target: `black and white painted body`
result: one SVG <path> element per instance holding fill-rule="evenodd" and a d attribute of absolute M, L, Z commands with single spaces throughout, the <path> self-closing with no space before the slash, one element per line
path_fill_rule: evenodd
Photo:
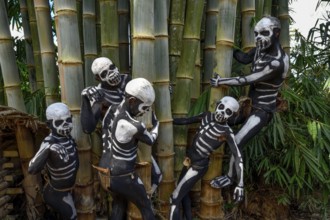
<path fill-rule="evenodd" d="M 110 124 L 108 133 L 104 134 L 105 151 L 100 161 L 100 167 L 107 168 L 110 170 L 110 190 L 113 196 L 113 207 L 111 219 L 123 219 L 127 210 L 127 201 L 134 203 L 139 209 L 143 218 L 147 220 L 155 219 L 151 206 L 151 202 L 149 199 L 142 182 L 135 172 L 138 142 L 140 141 L 149 145 L 153 145 L 158 135 L 158 129 L 159 123 L 154 113 L 152 119 L 153 129 L 149 132 L 144 124 L 135 118 L 141 116 L 149 110 L 154 101 L 155 97 L 154 91 L 150 83 L 146 80 L 142 78 L 138 78 L 130 81 L 127 85 L 125 91 L 125 99 L 118 105 L 112 105 L 108 111 L 108 115 L 112 118 L 108 119 Z"/>
<path fill-rule="evenodd" d="M 209 155 L 214 151 L 220 147 L 223 143 L 227 143 L 235 159 L 235 166 L 238 180 L 238 184 L 234 191 L 234 199 L 237 201 L 242 201 L 244 193 L 243 172 L 243 163 L 241 153 L 235 141 L 233 132 L 226 122 L 240 108 L 238 102 L 232 97 L 225 96 L 225 97 L 221 99 L 216 108 L 215 112 L 206 112 L 194 117 L 186 118 L 180 118 L 174 119 L 173 123 L 180 125 L 195 123 L 200 121 L 200 125 L 193 139 L 192 146 L 188 148 L 186 162 L 187 162 L 181 172 L 176 188 L 171 196 L 171 206 L 170 219 L 177 220 L 183 219 L 180 215 L 180 205 L 183 205 L 185 219 L 192 219 L 192 211 L 190 205 L 189 192 L 196 182 L 203 177 L 207 170 L 209 165 Z"/>
<path fill-rule="evenodd" d="M 49 179 L 47 182 L 43 191 L 43 197 L 46 203 L 59 212 L 64 219 L 77 219 L 77 215 L 72 196 L 71 191 L 75 184 L 76 175 L 79 167 L 79 160 L 75 142 L 70 133 L 72 129 L 72 120 L 70 112 L 67 106 L 62 103 L 54 103 L 46 109 L 47 123 L 51 130 L 51 132 L 43 141 L 37 153 L 31 160 L 29 164 L 28 172 L 32 174 L 36 174 L 41 172 L 46 167 Z"/>
<path fill-rule="evenodd" d="M 105 139 L 109 139 L 110 135 L 113 117 L 117 106 L 121 103 L 125 95 L 125 88 L 127 84 L 132 78 L 126 74 L 120 74 L 118 69 L 112 61 L 105 57 L 101 57 L 94 60 L 91 68 L 96 80 L 100 82 L 98 86 L 93 86 L 85 88 L 82 92 L 81 122 L 84 133 L 91 133 L 96 129 L 97 125 L 101 120 L 102 124 L 103 155 L 109 154 L 110 149 Z M 162 175 L 158 165 L 152 156 L 152 193 L 156 190 L 162 179 Z M 113 107 L 110 109 L 113 104 Z"/>
<path fill-rule="evenodd" d="M 124 74 L 120 74 L 118 68 L 113 64 L 111 60 L 105 57 L 101 57 L 94 60 L 91 68 L 96 80 L 100 82 L 97 86 L 91 86 L 84 89 L 81 93 L 82 97 L 81 118 L 81 124 L 84 132 L 89 134 L 93 132 L 99 122 L 103 120 L 105 113 L 112 104 L 120 104 L 124 97 L 125 86 L 131 79 L 130 75 Z"/>
<path fill-rule="evenodd" d="M 240 149 L 264 127 L 268 124 L 276 110 L 276 102 L 279 90 L 284 82 L 289 68 L 289 57 L 283 50 L 279 42 L 280 28 L 280 23 L 278 19 L 274 17 L 263 17 L 256 25 L 254 30 L 256 47 L 247 53 L 236 51 L 234 53 L 234 58 L 245 65 L 252 62 L 251 71 L 251 75 L 227 78 L 222 78 L 218 75 L 211 79 L 211 85 L 214 86 L 226 85 L 231 86 L 241 86 L 250 85 L 250 90 L 248 95 L 252 102 L 252 109 L 250 115 L 246 118 L 241 116 L 234 121 L 227 122 L 231 125 L 244 123 L 235 135 L 236 142 Z M 212 182 L 212 185 L 217 188 L 223 187 L 232 184 L 233 170 L 234 159 L 231 157 L 230 166 L 228 174 L 224 176 L 218 177 Z"/>

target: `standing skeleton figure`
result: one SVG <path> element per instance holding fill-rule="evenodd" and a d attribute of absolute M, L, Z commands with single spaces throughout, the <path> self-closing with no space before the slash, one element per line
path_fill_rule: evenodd
<path fill-rule="evenodd" d="M 46 111 L 47 123 L 52 132 L 43 140 L 43 141 L 38 152 L 36 154 L 29 163 L 28 173 L 35 174 L 41 172 L 46 165 L 48 173 L 49 179 L 46 179 L 47 182 L 43 191 L 43 197 L 45 202 L 55 210 L 60 213 L 63 219 L 77 219 L 77 215 L 72 196 L 71 191 L 74 186 L 77 172 L 79 165 L 79 160 L 75 142 L 70 133 L 72 129 L 72 119 L 71 114 L 67 106 L 62 103 L 56 103 L 49 105 Z"/>
<path fill-rule="evenodd" d="M 98 86 L 92 86 L 85 88 L 82 92 L 81 122 L 84 133 L 92 133 L 96 128 L 97 124 L 101 119 L 102 125 L 103 153 L 106 153 L 106 139 L 110 136 L 109 132 L 111 131 L 110 127 L 113 119 L 112 114 L 109 110 L 111 105 L 117 106 L 123 101 L 126 85 L 132 78 L 126 74 L 120 74 L 118 69 L 112 61 L 105 57 L 100 57 L 93 61 L 91 68 L 96 80 L 100 82 Z M 154 158 L 152 156 L 152 190 L 151 195 L 156 190 L 162 178 L 162 175 L 159 167 Z"/>
<path fill-rule="evenodd" d="M 150 220 L 155 219 L 152 209 L 151 202 L 148 197 L 144 186 L 141 180 L 137 175 L 135 171 L 138 143 L 140 141 L 149 145 L 153 145 L 158 135 L 158 129 L 159 123 L 154 114 L 152 120 L 153 127 L 150 133 L 144 125 L 145 124 L 135 119 L 150 110 L 155 98 L 155 94 L 152 85 L 146 79 L 140 78 L 132 79 L 126 86 L 125 91 L 125 97 L 119 105 L 112 105 L 108 111 L 109 117 L 111 118 L 108 132 L 104 134 L 105 151 L 103 153 L 100 162 L 99 172 L 110 174 L 109 182 L 107 185 L 113 196 L 111 219 L 116 220 L 126 219 L 125 214 L 127 210 L 127 201 L 130 201 L 138 207 L 144 220 Z"/>
<path fill-rule="evenodd" d="M 171 206 L 170 219 L 177 220 L 182 219 L 180 212 L 180 206 L 182 202 L 185 218 L 186 219 L 192 219 L 189 192 L 198 180 L 203 177 L 207 170 L 209 165 L 209 155 L 214 151 L 219 148 L 225 141 L 229 146 L 235 160 L 235 166 L 238 179 L 238 185 L 234 191 L 234 200 L 239 201 L 243 199 L 244 190 L 243 177 L 243 161 L 238 146 L 236 145 L 234 135 L 231 129 L 227 124 L 227 120 L 239 109 L 239 104 L 233 97 L 226 96 L 221 99 L 216 108 L 214 113 L 206 112 L 194 117 L 186 118 L 178 118 L 173 121 L 174 124 L 189 124 L 199 122 L 201 123 L 194 137 L 192 145 L 187 152 L 187 157 L 184 163 L 184 167 L 181 172 L 176 188 L 171 196 Z"/>
<path fill-rule="evenodd" d="M 276 100 L 279 90 L 283 83 L 288 71 L 289 65 L 289 60 L 288 56 L 283 50 L 279 42 L 280 29 L 281 29 L 279 20 L 274 17 L 263 17 L 256 25 L 254 30 L 256 47 L 247 53 L 236 51 L 234 52 L 234 56 L 239 62 L 247 64 L 252 62 L 251 73 L 250 75 L 230 78 L 222 78 L 218 75 L 211 79 L 211 85 L 214 86 L 224 85 L 233 86 L 241 86 L 250 85 L 249 96 L 252 102 L 252 108 L 251 112 L 247 118 L 241 117 L 235 120 L 233 124 L 239 124 L 244 123 L 237 133 L 235 135 L 236 142 L 240 149 L 264 127 L 270 122 L 276 109 Z M 216 188 L 224 187 L 232 184 L 233 168 L 234 160 L 231 156 L 229 171 L 227 175 L 215 178 L 212 182 L 212 186 Z"/>

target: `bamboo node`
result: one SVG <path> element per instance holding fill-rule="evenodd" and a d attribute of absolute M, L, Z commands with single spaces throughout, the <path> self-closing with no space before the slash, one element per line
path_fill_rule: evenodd
<path fill-rule="evenodd" d="M 216 45 L 224 45 L 232 47 L 234 46 L 234 42 L 230 40 L 217 40 L 216 43 Z"/>

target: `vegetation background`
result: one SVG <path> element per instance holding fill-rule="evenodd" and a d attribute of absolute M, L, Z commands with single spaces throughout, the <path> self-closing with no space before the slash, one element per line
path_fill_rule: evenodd
<path fill-rule="evenodd" d="M 172 118 L 193 115 L 206 110 L 212 111 L 217 100 L 228 94 L 242 101 L 248 88 L 209 88 L 209 80 L 214 71 L 223 76 L 235 76 L 249 73 L 249 67 L 240 65 L 232 59 L 232 51 L 236 48 L 246 51 L 254 47 L 253 26 L 264 14 L 279 17 L 282 25 L 281 44 L 290 57 L 290 73 L 280 93 L 280 104 L 272 122 L 244 148 L 244 158 L 246 190 L 245 203 L 237 205 L 231 201 L 232 188 L 220 191 L 208 187 L 209 180 L 226 170 L 228 162 L 228 149 L 224 147 L 211 156 L 211 165 L 209 171 L 191 192 L 196 219 L 220 218 L 245 219 L 308 218 L 325 219 L 329 217 L 330 120 L 329 27 L 329 17 L 321 18 L 304 38 L 298 31 L 290 31 L 290 25 L 294 22 L 290 16 L 290 1 L 282 0 L 120 0 L 75 1 L 21 0 L 0 0 L 0 103 L 39 117 L 41 121 L 45 120 L 45 108 L 52 103 L 60 100 L 68 105 L 75 119 L 73 135 L 77 141 L 81 163 L 74 192 L 79 217 L 85 220 L 107 215 L 110 211 L 111 200 L 98 186 L 91 164 L 99 161 L 101 143 L 97 132 L 90 136 L 83 133 L 80 124 L 80 93 L 83 88 L 96 84 L 90 69 L 91 62 L 98 56 L 108 56 L 119 68 L 121 72 L 149 79 L 155 87 L 157 99 L 154 108 L 161 125 L 157 145 L 151 147 L 140 145 L 139 162 L 150 162 L 150 154 L 155 155 L 163 173 L 163 180 L 153 200 L 158 218 L 166 218 L 169 210 L 169 197 L 175 186 L 175 179 L 181 169 L 184 156 L 196 126 L 172 126 Z M 150 188 L 150 166 L 142 165 L 138 168 L 148 191 Z M 10 31 L 14 29 L 21 30 L 24 34 L 23 38 L 12 36 Z M 328 10 L 329 1 L 319 0 L 317 6 Z M 131 219 L 139 215 L 131 205 L 128 212 Z M 141 119 L 150 125 L 150 116 Z"/>

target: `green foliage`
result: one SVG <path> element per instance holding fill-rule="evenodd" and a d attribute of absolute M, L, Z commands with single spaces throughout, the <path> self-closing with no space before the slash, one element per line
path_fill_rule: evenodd
<path fill-rule="evenodd" d="M 46 111 L 45 96 L 44 91 L 40 89 L 36 91 L 32 92 L 30 88 L 29 78 L 29 74 L 26 63 L 25 48 L 25 44 L 24 40 L 17 37 L 15 38 L 14 39 L 14 45 L 15 49 L 16 61 L 19 73 L 21 84 L 21 88 L 25 102 L 26 108 L 28 113 L 31 114 L 38 116 L 41 121 L 45 120 L 45 109 Z"/>

